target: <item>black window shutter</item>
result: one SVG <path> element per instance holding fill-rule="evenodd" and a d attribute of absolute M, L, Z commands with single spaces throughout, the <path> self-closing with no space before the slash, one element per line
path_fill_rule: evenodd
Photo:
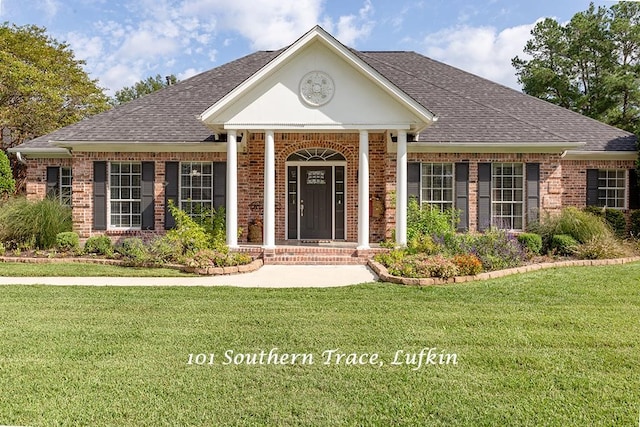
<path fill-rule="evenodd" d="M 587 193 L 586 206 L 598 206 L 598 188 L 599 174 L 598 169 L 588 169 L 586 177 L 587 177 Z"/>
<path fill-rule="evenodd" d="M 96 230 L 106 230 L 107 228 L 107 177 L 107 162 L 103 161 L 94 161 L 93 182 L 93 228 Z"/>
<path fill-rule="evenodd" d="M 57 198 L 60 190 L 59 185 L 59 179 L 60 167 L 47 167 L 46 172 L 46 197 L 51 198 Z"/>
<path fill-rule="evenodd" d="M 165 189 L 165 229 L 171 229 L 175 227 L 175 220 L 169 210 L 169 201 L 172 201 L 176 206 L 178 205 L 179 179 L 179 162 L 165 162 L 165 180 L 166 184 Z"/>
<path fill-rule="evenodd" d="M 213 183 L 213 205 L 216 210 L 221 207 L 226 208 L 226 174 L 227 166 L 226 162 L 214 162 L 213 165 L 214 182 Z"/>
<path fill-rule="evenodd" d="M 469 181 L 469 163 L 455 163 L 455 207 L 460 213 L 460 220 L 458 226 L 458 231 L 467 231 L 469 226 L 469 207 L 468 203 Z"/>
<path fill-rule="evenodd" d="M 527 215 L 526 219 L 528 223 L 536 222 L 539 218 L 540 202 L 540 163 L 528 163 L 526 166 L 526 209 Z"/>
<path fill-rule="evenodd" d="M 629 209 L 640 209 L 640 189 L 638 181 L 638 174 L 636 169 L 629 169 Z"/>
<path fill-rule="evenodd" d="M 407 186 L 407 201 L 411 200 L 411 198 L 415 198 L 419 204 L 420 200 L 420 191 L 421 163 L 408 163 L 407 168 L 407 177 L 408 181 Z"/>
<path fill-rule="evenodd" d="M 491 163 L 478 163 L 478 225 L 477 224 L 478 231 L 485 231 L 491 227 Z"/>
<path fill-rule="evenodd" d="M 155 162 L 142 162 L 142 176 L 141 201 L 142 223 L 142 230 L 153 230 L 155 221 L 154 198 Z"/>

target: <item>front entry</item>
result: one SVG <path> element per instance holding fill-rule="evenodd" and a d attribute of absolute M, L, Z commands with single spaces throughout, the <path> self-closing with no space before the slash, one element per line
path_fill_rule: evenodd
<path fill-rule="evenodd" d="M 287 167 L 287 239 L 306 240 L 342 240 L 346 239 L 345 220 L 346 211 L 345 206 L 345 177 L 346 161 L 340 153 L 327 149 L 308 149 L 293 154 L 288 158 Z"/>
<path fill-rule="evenodd" d="M 300 168 L 300 239 L 332 239 L 332 195 L 333 180 L 332 173 L 332 167 L 324 166 L 305 166 Z"/>

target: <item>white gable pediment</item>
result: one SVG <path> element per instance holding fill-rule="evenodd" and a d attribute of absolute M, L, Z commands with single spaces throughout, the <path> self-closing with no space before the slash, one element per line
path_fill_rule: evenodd
<path fill-rule="evenodd" d="M 352 129 L 405 129 L 411 131 L 419 131 L 435 120 L 433 115 L 369 67 L 320 28 L 317 27 L 287 49 L 281 55 L 202 114 L 201 119 L 209 126 L 215 129 L 345 130 Z"/>

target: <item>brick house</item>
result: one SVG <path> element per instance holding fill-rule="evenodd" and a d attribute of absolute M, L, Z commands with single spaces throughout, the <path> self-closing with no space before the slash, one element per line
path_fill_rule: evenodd
<path fill-rule="evenodd" d="M 28 167 L 27 197 L 34 199 L 52 195 L 73 206 L 74 229 L 84 237 L 105 233 L 112 236 L 162 231 L 174 225 L 166 206 L 171 199 L 184 209 L 225 206 L 227 214 L 227 239 L 231 248 L 246 240 L 249 223 L 256 220 L 263 223 L 262 247 L 268 249 L 287 242 L 327 240 L 352 242 L 362 249 L 395 233 L 399 243 L 406 243 L 407 202 L 410 196 L 443 207 L 455 207 L 461 211 L 460 230 L 481 231 L 491 226 L 521 231 L 542 212 L 554 213 L 564 206 L 600 205 L 626 210 L 638 208 L 636 136 L 411 52 L 362 52 L 346 47 L 317 26 L 289 46 L 277 51 L 260 51 L 221 66 L 167 88 L 11 149 Z"/>

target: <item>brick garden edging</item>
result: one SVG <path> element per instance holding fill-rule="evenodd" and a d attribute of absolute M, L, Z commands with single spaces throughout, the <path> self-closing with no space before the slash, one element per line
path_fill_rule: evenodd
<path fill-rule="evenodd" d="M 263 264 L 262 259 L 257 259 L 248 264 L 236 266 L 224 267 L 213 267 L 203 268 L 191 267 L 175 264 L 165 264 L 161 266 L 164 268 L 169 268 L 202 275 L 225 275 L 252 272 L 258 270 Z M 18 257 L 1 256 L 0 262 L 33 263 L 39 264 L 50 263 L 87 263 L 92 264 L 115 265 L 121 266 L 125 263 L 121 260 L 101 258 L 82 257 L 58 258 Z"/>
<path fill-rule="evenodd" d="M 423 286 L 470 282 L 497 278 L 534 271 L 553 268 L 577 266 L 590 266 L 617 265 L 640 261 L 640 256 L 634 257 L 599 260 L 572 260 L 534 264 L 508 269 L 482 273 L 472 276 L 458 276 L 447 279 L 437 278 L 407 278 L 391 275 L 388 271 L 386 267 L 370 258 L 368 265 L 379 277 L 382 281 L 399 284 L 414 286 Z"/>

